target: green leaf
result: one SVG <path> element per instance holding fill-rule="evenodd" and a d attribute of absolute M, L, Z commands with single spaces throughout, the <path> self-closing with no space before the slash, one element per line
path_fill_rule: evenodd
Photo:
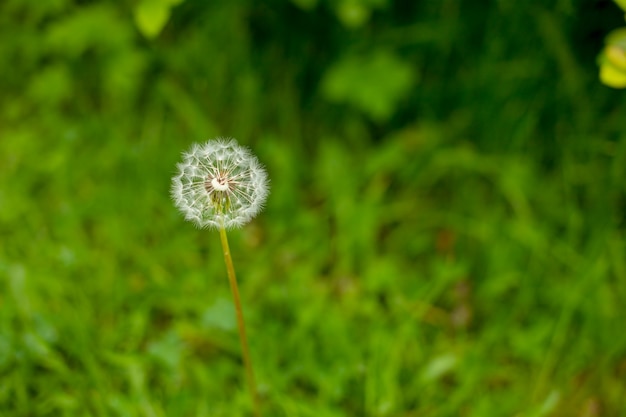
<path fill-rule="evenodd" d="M 148 346 L 147 353 L 159 363 L 170 369 L 176 369 L 180 364 L 184 349 L 184 344 L 178 335 L 174 330 L 170 330 L 156 340 L 151 342 Z"/>
<path fill-rule="evenodd" d="M 209 307 L 204 312 L 202 318 L 202 323 L 205 327 L 212 328 L 216 328 L 228 331 L 234 330 L 236 326 L 235 317 L 235 312 L 233 304 L 224 298 L 219 298 Z"/>
<path fill-rule="evenodd" d="M 322 90 L 326 98 L 331 101 L 347 103 L 361 110 L 377 121 L 384 121 L 390 118 L 400 101 L 410 89 L 416 80 L 416 71 L 408 64 L 387 51 L 379 51 L 366 56 L 355 56 L 349 57 L 339 62 L 329 69 L 322 82 Z"/>
<path fill-rule="evenodd" d="M 351 1 L 344 1 L 338 5 L 336 12 L 339 19 L 346 27 L 353 28 L 357 28 L 363 26 L 369 19 L 372 11 L 362 3 Z"/>
<path fill-rule="evenodd" d="M 384 8 L 388 4 L 387 0 L 344 0 L 336 2 L 335 11 L 338 18 L 345 27 L 355 29 L 364 26 L 369 21 L 374 9 Z"/>
<path fill-rule="evenodd" d="M 135 7 L 134 14 L 136 25 L 145 37 L 152 39 L 158 36 L 168 21 L 170 16 L 172 7 L 183 1 L 181 0 L 143 0 Z"/>
<path fill-rule="evenodd" d="M 423 370 L 421 374 L 421 378 L 423 382 L 427 383 L 438 380 L 445 375 L 451 373 L 456 367 L 458 363 L 458 357 L 453 354 L 443 354 L 432 359 Z"/>

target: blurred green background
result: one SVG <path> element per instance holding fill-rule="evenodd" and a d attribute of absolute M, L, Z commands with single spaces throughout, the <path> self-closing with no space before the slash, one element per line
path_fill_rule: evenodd
<path fill-rule="evenodd" d="M 140 1 L 2 0 L 0 12 L 0 416 L 250 416 L 232 304 L 217 233 L 187 224 L 171 203 L 168 189 L 181 153 L 193 143 L 228 135 L 251 148 L 268 169 L 272 190 L 265 211 L 248 226 L 230 233 L 265 416 L 596 417 L 626 416 L 626 211 L 626 95 L 599 83 L 596 59 L 608 31 L 624 25 L 624 13 L 611 1 L 567 0 L 522 3 L 511 0 L 474 1 L 326 0 L 146 0 Z"/>

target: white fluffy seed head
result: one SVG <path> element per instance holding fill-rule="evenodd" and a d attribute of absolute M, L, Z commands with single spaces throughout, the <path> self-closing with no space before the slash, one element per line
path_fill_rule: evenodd
<path fill-rule="evenodd" d="M 192 221 L 198 226 L 203 228 L 238 227 L 250 221 L 262 208 L 268 194 L 268 178 L 265 170 L 254 155 L 247 149 L 238 145 L 234 139 L 217 138 L 200 145 L 195 143 L 190 150 L 183 154 L 183 161 L 177 165 L 178 173 L 172 179 L 171 195 L 177 208 L 184 214 L 186 219 Z"/>

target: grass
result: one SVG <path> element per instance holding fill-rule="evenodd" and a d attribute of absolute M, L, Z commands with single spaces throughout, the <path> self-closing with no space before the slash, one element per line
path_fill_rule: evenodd
<path fill-rule="evenodd" d="M 231 234 L 246 311 L 251 349 L 266 415 L 470 415 L 593 415 L 594 406 L 613 416 L 623 411 L 623 297 L 625 290 L 622 235 L 611 228 L 603 205 L 593 201 L 598 170 L 576 170 L 580 186 L 575 196 L 561 174 L 546 176 L 521 156 L 487 156 L 467 148 L 436 143 L 424 149 L 410 142 L 421 135 L 416 132 L 389 142 L 385 151 L 369 153 L 367 160 L 330 141 L 310 163 L 315 173 L 304 190 L 305 179 L 288 175 L 301 169 L 299 160 L 266 151 L 290 148 L 278 139 L 265 138 L 259 152 L 273 179 L 273 196 L 265 213 L 250 226 Z M 240 414 L 248 407 L 235 323 L 217 237 L 189 226 L 179 217 L 168 198 L 169 177 L 178 154 L 178 144 L 165 142 L 162 136 L 122 145 L 122 140 L 62 143 L 53 147 L 39 140 L 10 153 L 5 148 L 15 141 L 3 142 L 5 160 L 13 161 L 12 180 L 4 183 L 2 215 L 7 244 L 2 246 L 1 369 L 0 409 L 4 415 L 81 415 L 214 416 Z M 62 175 L 48 169 L 54 157 L 71 162 Z M 335 178 L 338 169 L 352 167 Z"/>

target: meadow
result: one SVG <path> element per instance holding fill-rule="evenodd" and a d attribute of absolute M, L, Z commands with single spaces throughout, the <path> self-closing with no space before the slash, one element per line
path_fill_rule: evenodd
<path fill-rule="evenodd" d="M 59 0 L 2 0 L 0 12 L 0 417 L 62 416 L 217 417 L 253 415 L 246 389 L 233 306 L 217 231 L 199 229 L 184 220 L 170 199 L 170 184 L 183 150 L 215 137 L 233 137 L 252 151 L 268 170 L 271 191 L 264 210 L 247 226 L 229 232 L 264 416 L 289 417 L 617 417 L 626 415 L 626 92 L 599 82 L 597 58 L 609 31 L 624 25 L 624 13 L 612 1 L 554 0 L 525 5 L 511 0 L 472 1 L 328 0 L 145 0 L 134 2 Z"/>

